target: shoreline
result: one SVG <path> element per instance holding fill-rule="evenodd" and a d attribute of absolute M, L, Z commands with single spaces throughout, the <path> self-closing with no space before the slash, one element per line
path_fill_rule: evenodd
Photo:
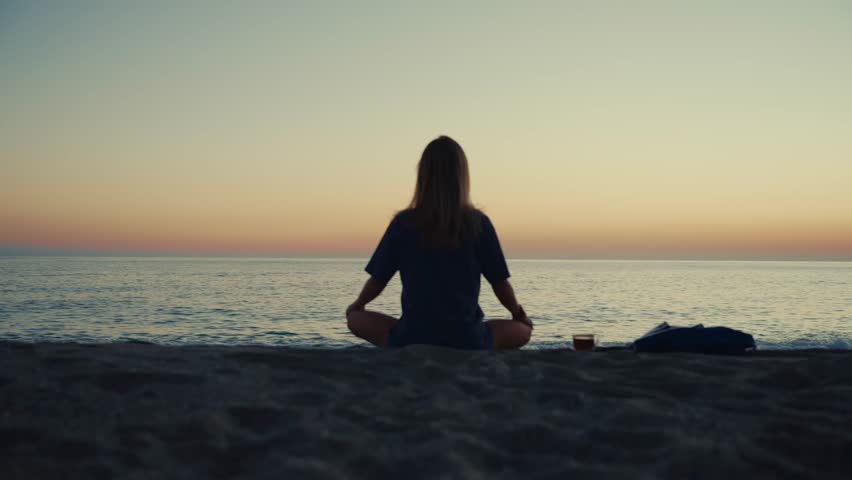
<path fill-rule="evenodd" d="M 728 476 L 766 478 L 844 478 L 852 468 L 852 350 L 761 350 L 738 356 L 687 354 L 637 354 L 627 349 L 585 353 L 556 349 L 503 352 L 469 352 L 422 346 L 401 349 L 244 346 L 164 346 L 140 342 L 97 344 L 0 342 L 0 477 L 9 478 L 65 477 L 70 478 L 115 477 L 270 478 L 278 476 L 333 478 L 370 478 L 403 474 L 407 477 L 549 478 L 576 475 L 609 478 L 718 478 Z"/>
<path fill-rule="evenodd" d="M 172 349 L 193 348 L 220 348 L 227 349 L 250 348 L 262 348 L 300 351 L 304 350 L 317 351 L 353 351 L 376 350 L 378 349 L 364 341 L 347 345 L 301 344 L 293 343 L 282 344 L 262 343 L 173 343 L 136 339 L 119 339 L 108 341 L 47 340 L 31 341 L 0 337 L 0 346 L 13 344 L 20 345 L 74 345 L 83 347 L 89 346 L 134 345 L 145 345 Z M 758 342 L 755 349 L 742 355 L 723 355 L 727 356 L 764 356 L 778 354 L 815 353 L 852 353 L 852 347 L 847 348 L 830 345 L 824 346 L 815 346 L 793 347 L 770 343 L 766 345 L 762 345 Z M 540 344 L 533 342 L 524 346 L 520 351 L 527 352 L 574 352 L 569 341 L 562 342 L 544 342 Z M 617 343 L 609 344 L 604 343 L 595 347 L 595 353 L 622 351 L 633 352 L 628 343 L 621 344 Z M 686 352 L 671 352 L 670 354 L 686 354 Z"/>

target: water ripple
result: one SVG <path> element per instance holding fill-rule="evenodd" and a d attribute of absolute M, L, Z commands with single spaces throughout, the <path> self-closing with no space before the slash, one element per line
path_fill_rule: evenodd
<path fill-rule="evenodd" d="M 363 344 L 349 334 L 342 314 L 364 282 L 363 263 L 346 260 L 173 259 L 117 258 L 109 259 L 0 257 L 3 284 L 0 293 L 0 339 L 95 342 L 144 341 L 166 344 L 259 344 L 309 347 L 326 346 L 345 348 Z M 852 262 L 717 262 L 511 261 L 512 279 L 520 299 L 536 325 L 532 348 L 564 347 L 575 332 L 593 332 L 602 336 L 604 345 L 629 342 L 663 320 L 673 324 L 724 325 L 752 332 L 761 348 L 850 348 L 852 341 Z M 371 307 L 398 317 L 400 288 L 397 276 Z M 484 285 L 481 303 L 488 318 L 506 318 L 506 312 Z"/>

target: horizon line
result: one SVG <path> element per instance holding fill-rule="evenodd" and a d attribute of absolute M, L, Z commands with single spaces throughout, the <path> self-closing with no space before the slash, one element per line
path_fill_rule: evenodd
<path fill-rule="evenodd" d="M 0 257 L 59 257 L 168 258 L 272 259 L 313 260 L 369 260 L 371 253 L 342 252 L 338 254 L 331 253 L 287 252 L 261 252 L 257 253 L 239 252 L 144 251 L 74 249 L 61 249 L 0 246 Z M 629 255 L 595 256 L 546 254 L 540 255 L 521 254 L 517 255 L 505 254 L 506 260 L 573 261 L 725 261 L 760 262 L 764 261 L 815 262 L 852 262 L 852 255 L 839 257 L 798 255 L 732 256 L 715 254 L 677 255 Z"/>

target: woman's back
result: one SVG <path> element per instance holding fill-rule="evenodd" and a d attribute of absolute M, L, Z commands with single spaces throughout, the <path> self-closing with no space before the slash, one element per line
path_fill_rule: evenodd
<path fill-rule="evenodd" d="M 393 219 L 365 270 L 379 280 L 387 282 L 398 269 L 402 283 L 402 315 L 398 329 L 410 340 L 433 340 L 450 335 L 463 334 L 471 330 L 480 331 L 483 313 L 478 303 L 480 288 L 480 276 L 484 275 L 492 283 L 505 280 L 509 274 L 494 228 L 487 216 L 476 210 L 472 210 L 468 221 L 475 222 L 466 238 L 456 248 L 440 247 L 430 244 L 428 236 L 418 229 L 417 209 L 409 209 L 401 212 Z"/>

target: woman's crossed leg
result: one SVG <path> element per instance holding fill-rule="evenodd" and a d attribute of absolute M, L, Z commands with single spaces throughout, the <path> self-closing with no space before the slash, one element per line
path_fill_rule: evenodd
<path fill-rule="evenodd" d="M 383 347 L 387 346 L 389 334 L 391 329 L 398 320 L 394 317 L 379 312 L 363 310 L 352 310 L 347 315 L 347 324 L 350 331 L 355 335 L 377 346 Z"/>
<path fill-rule="evenodd" d="M 347 326 L 353 334 L 375 345 L 382 347 L 387 346 L 389 333 L 397 321 L 395 317 L 378 312 L 362 310 L 355 310 L 347 314 Z M 493 349 L 518 349 L 529 342 L 532 329 L 527 325 L 521 322 L 513 320 L 489 320 L 484 323 L 490 329 L 494 342 Z"/>
<path fill-rule="evenodd" d="M 490 328 L 494 342 L 494 350 L 507 349 L 516 349 L 525 345 L 529 342 L 532 331 L 531 327 L 526 324 L 519 321 L 502 319 L 498 320 L 490 320 L 485 322 L 485 325 Z"/>

